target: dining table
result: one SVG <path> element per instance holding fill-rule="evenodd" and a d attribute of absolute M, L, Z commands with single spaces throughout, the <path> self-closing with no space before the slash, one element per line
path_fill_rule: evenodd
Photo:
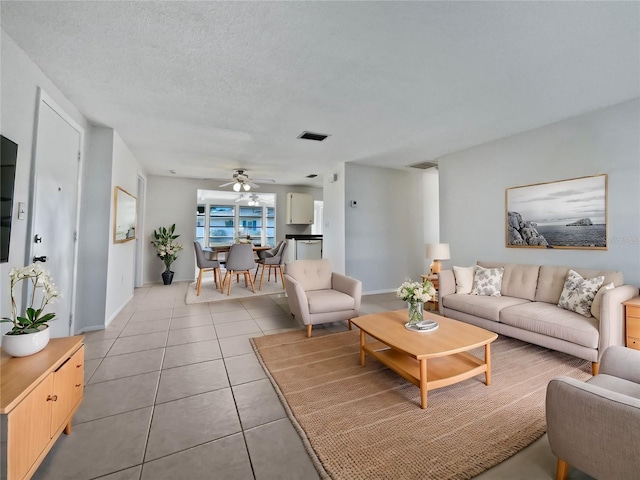
<path fill-rule="evenodd" d="M 208 255 L 210 260 L 218 260 L 220 254 L 229 252 L 230 248 L 231 248 L 231 244 L 227 245 L 217 245 L 210 247 L 203 248 L 203 251 Z M 269 246 L 265 246 L 253 245 L 253 251 L 255 252 L 269 250 L 274 247 Z"/>

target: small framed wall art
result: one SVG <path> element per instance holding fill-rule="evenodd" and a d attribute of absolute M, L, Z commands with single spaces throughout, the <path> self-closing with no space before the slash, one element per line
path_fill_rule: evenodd
<path fill-rule="evenodd" d="M 607 174 L 601 174 L 592 176 L 509 188 L 506 189 L 506 246 L 512 248 L 553 248 L 606 250 L 608 246 L 607 209 Z"/>

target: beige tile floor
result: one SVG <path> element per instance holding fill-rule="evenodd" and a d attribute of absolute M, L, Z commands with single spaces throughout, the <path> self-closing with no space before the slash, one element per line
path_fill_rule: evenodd
<path fill-rule="evenodd" d="M 62 435 L 33 477 L 38 480 L 86 480 L 98 478 L 106 480 L 184 480 L 211 479 L 273 480 L 278 479 L 306 480 L 319 478 L 300 440 L 254 354 L 248 338 L 303 327 L 289 315 L 286 297 L 277 295 L 194 305 L 184 304 L 188 282 L 179 282 L 170 286 L 158 285 L 136 289 L 134 297 L 106 330 L 88 333 L 85 339 L 86 356 L 85 369 L 86 384 L 84 401 L 74 417 L 72 435 Z M 544 437 L 507 461 L 477 477 L 483 479 L 554 479 L 555 460 Z M 391 294 L 363 296 L 362 313 L 403 308 L 403 304 Z M 569 478 L 574 480 L 591 478 L 571 468 Z M 347 328 L 342 324 L 326 325 L 329 330 L 342 331 Z"/>

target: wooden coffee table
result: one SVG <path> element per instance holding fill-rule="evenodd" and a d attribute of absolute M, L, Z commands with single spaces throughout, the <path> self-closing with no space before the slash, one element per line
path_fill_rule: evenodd
<path fill-rule="evenodd" d="M 491 379 L 490 343 L 497 339 L 497 334 L 472 325 L 427 312 L 424 313 L 425 319 L 431 319 L 439 322 L 439 329 L 429 332 L 414 332 L 404 328 L 408 318 L 407 310 L 399 310 L 372 314 L 352 319 L 352 323 L 360 328 L 360 365 L 365 366 L 365 354 L 369 354 L 404 378 L 420 388 L 421 400 L 421 408 L 427 408 L 427 391 L 453 384 L 483 373 L 485 374 L 485 385 L 490 385 Z M 485 347 L 484 360 L 473 355 L 467 351 L 481 346 Z M 376 339 L 367 343 L 367 335 Z"/>

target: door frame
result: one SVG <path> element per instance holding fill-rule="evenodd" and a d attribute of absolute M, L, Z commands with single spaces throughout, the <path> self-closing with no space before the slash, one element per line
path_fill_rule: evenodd
<path fill-rule="evenodd" d="M 43 105 L 48 106 L 67 123 L 79 133 L 79 152 L 77 182 L 77 191 L 75 209 L 75 237 L 73 259 L 72 284 L 72 291 L 64 296 L 69 297 L 71 318 L 67 320 L 68 324 L 68 335 L 73 335 L 75 331 L 76 292 L 77 288 L 79 228 L 82 179 L 82 170 L 84 159 L 85 130 L 40 87 L 38 87 L 34 127 L 30 180 L 29 210 L 30 218 L 28 230 L 25 265 L 31 264 L 34 253 L 35 209 L 37 197 L 38 178 L 37 149 L 38 128 L 40 127 L 40 115 Z M 23 295 L 23 310 L 26 306 L 28 295 Z"/>
<path fill-rule="evenodd" d="M 146 178 L 142 175 L 138 173 L 137 182 L 137 216 L 136 227 L 135 268 L 134 288 L 144 286 L 144 273 L 143 264 L 144 248 L 145 242 L 143 241 L 144 231 L 144 219 L 146 192 Z"/>

